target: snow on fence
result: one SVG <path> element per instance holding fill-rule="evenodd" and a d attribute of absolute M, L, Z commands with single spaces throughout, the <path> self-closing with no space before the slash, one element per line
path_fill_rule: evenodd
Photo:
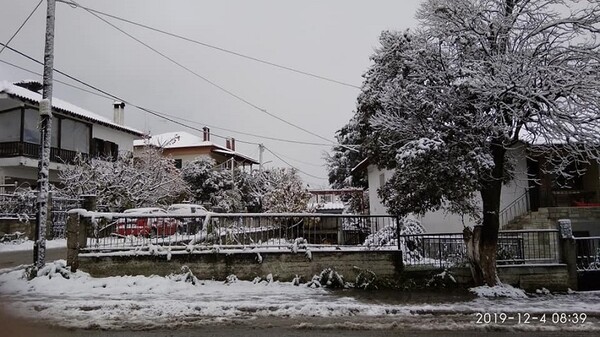
<path fill-rule="evenodd" d="M 351 247 L 367 250 L 402 250 L 405 265 L 439 267 L 444 268 L 467 265 L 467 258 L 462 233 L 426 234 L 405 230 L 411 225 L 404 220 L 398 230 L 396 218 L 387 216 L 334 215 L 330 214 L 251 214 L 247 213 L 233 214 L 209 213 L 205 215 L 192 214 L 186 215 L 159 214 L 153 215 L 144 214 L 88 212 L 81 210 L 82 217 L 91 220 L 92 227 L 84 252 L 109 252 L 122 250 L 139 251 L 151 249 L 159 249 L 196 251 L 230 249 L 251 249 L 256 248 L 272 250 L 327 249 L 344 249 Z M 554 264 L 560 261 L 559 230 L 532 230 L 501 231 L 499 235 L 497 259 L 498 265 L 527 264 Z"/>
<path fill-rule="evenodd" d="M 28 222 L 32 224 L 35 222 L 36 212 L 37 193 L 34 191 L 27 191 L 22 193 L 0 194 L 0 218 L 6 218 L 17 219 L 24 222 Z M 66 230 L 67 210 L 81 207 L 82 199 L 72 199 L 59 197 L 50 196 L 51 220 L 50 224 L 52 229 L 51 235 L 55 238 L 66 238 Z"/>
<path fill-rule="evenodd" d="M 559 263 L 560 259 L 559 231 L 551 229 L 544 230 L 526 230 L 500 231 L 498 240 L 497 265 L 539 264 L 550 264 Z M 429 234 L 401 235 L 400 240 L 405 248 L 404 259 L 406 264 L 413 265 L 433 266 L 444 268 L 466 265 L 467 261 L 466 248 L 463 238 L 462 233 L 445 233 L 443 234 Z"/>
<path fill-rule="evenodd" d="M 253 247 L 288 248 L 294 245 L 331 246 L 357 246 L 362 244 L 369 235 L 395 222 L 395 217 L 383 216 L 342 215 L 305 213 L 294 214 L 244 213 L 233 214 L 209 213 L 205 215 L 191 214 L 187 215 L 161 214 L 103 213 L 99 212 L 82 212 L 83 216 L 89 218 L 93 226 L 86 250 L 113 250 L 133 249 L 151 245 L 187 248 L 191 245 L 205 248 L 212 247 Z"/>

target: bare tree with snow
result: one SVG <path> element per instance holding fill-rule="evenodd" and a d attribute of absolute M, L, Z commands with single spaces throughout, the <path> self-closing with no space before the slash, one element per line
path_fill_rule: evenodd
<path fill-rule="evenodd" d="M 295 169 L 275 169 L 277 168 L 258 173 L 254 193 L 261 198 L 263 211 L 271 213 L 302 213 L 308 211 L 308 202 L 311 196 L 307 189 L 307 185 L 303 182 Z"/>
<path fill-rule="evenodd" d="M 535 0 L 427 0 L 417 14 L 422 26 L 414 32 L 383 32 L 380 39 L 381 46 L 372 57 L 374 64 L 366 74 L 355 118 L 372 131 L 364 142 L 371 160 L 382 168 L 395 169 L 395 175 L 378 191 L 393 214 L 400 215 L 444 209 L 478 218 L 482 225 L 465 233 L 471 251 L 474 279 L 479 284 L 496 285 L 496 262 L 501 186 L 515 174 L 506 150 L 522 142 L 539 145 L 535 149 L 553 160 L 543 170 L 564 175 L 566 165 L 575 162 L 600 161 L 600 62 L 599 45 L 600 1 Z M 475 200 L 476 193 L 482 198 L 481 208 Z"/>
<path fill-rule="evenodd" d="M 58 174 L 64 187 L 59 191 L 66 196 L 77 197 L 83 194 L 93 194 L 97 196 L 99 204 L 119 209 L 161 205 L 167 205 L 184 197 L 188 194 L 188 188 L 183 180 L 172 159 L 162 156 L 159 149 L 146 146 L 136 158 L 129 153 L 124 153 L 115 160 L 97 158 L 87 159 L 79 157 L 74 165 L 67 166 Z"/>

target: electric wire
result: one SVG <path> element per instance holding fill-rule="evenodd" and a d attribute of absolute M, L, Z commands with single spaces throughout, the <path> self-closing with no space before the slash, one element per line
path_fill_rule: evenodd
<path fill-rule="evenodd" d="M 196 131 L 203 132 L 203 130 L 197 128 L 191 127 L 187 124 L 182 123 L 172 120 L 174 119 L 198 125 L 202 125 L 217 129 L 268 140 L 305 145 L 322 146 L 331 146 L 331 144 L 309 142 L 272 137 L 235 130 L 202 123 L 185 118 L 179 117 L 155 110 L 140 106 L 87 83 L 59 70 L 54 68 L 55 72 L 85 86 L 97 91 L 95 92 L 61 81 L 55 79 L 55 81 L 73 88 L 87 92 L 106 99 L 119 100 L 140 110 L 155 116 Z M 38 64 L 43 65 L 42 62 L 10 46 L 5 46 L 10 50 Z M 1 62 L 27 72 L 41 76 L 41 74 L 0 59 Z M 253 145 L 257 145 L 260 143 L 235 139 L 239 142 Z M 212 133 L 217 137 L 225 139 L 231 138 Z M 1 43 L 0 45 L 5 45 Z"/>
<path fill-rule="evenodd" d="M 39 7 L 44 0 L 40 0 L 36 6 L 27 17 L 24 21 L 19 27 L 16 31 L 4 45 L 2 49 L 0 49 L 0 55 L 4 50 L 12 41 L 18 34 L 25 25 L 33 15 Z"/>
<path fill-rule="evenodd" d="M 333 145 L 338 145 L 335 142 L 298 125 L 288 121 L 276 115 L 238 95 L 213 81 L 203 76 L 189 68 L 153 47 L 132 35 L 110 22 L 96 14 L 90 11 L 87 12 L 137 42 L 169 61 L 218 89 L 251 107 L 272 117 L 282 122 L 305 132 L 328 142 Z M 72 1 L 72 3 L 78 5 L 76 2 Z"/>
<path fill-rule="evenodd" d="M 355 85 L 305 71 L 282 65 L 251 56 L 203 42 L 177 34 L 156 28 L 131 20 L 127 19 L 111 14 L 90 8 L 90 7 L 83 6 L 73 1 L 68 1 L 56 0 L 69 5 L 74 8 L 78 8 L 117 20 L 169 36 L 174 37 L 189 42 L 236 56 L 264 64 L 293 72 L 315 78 L 357 89 L 361 89 L 360 86 Z"/>
<path fill-rule="evenodd" d="M 297 170 L 297 171 L 302 173 L 307 176 L 317 179 L 322 180 L 327 180 L 329 179 L 313 175 L 302 170 L 291 164 L 287 161 L 271 150 L 269 148 L 265 147 L 264 146 L 265 149 L 277 158 L 292 168 Z"/>
<path fill-rule="evenodd" d="M 113 100 L 114 99 L 110 97 L 84 88 L 79 87 L 63 81 L 55 79 L 53 79 L 53 81 L 64 85 L 84 92 L 109 100 Z M 43 77 L 41 76 L 44 76 L 42 74 L 25 68 L 12 63 L 8 62 L 4 60 L 0 60 L 0 62 L 29 73 Z"/>

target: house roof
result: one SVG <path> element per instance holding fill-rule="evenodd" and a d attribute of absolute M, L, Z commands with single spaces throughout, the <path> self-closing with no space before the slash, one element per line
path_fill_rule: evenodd
<path fill-rule="evenodd" d="M 351 170 L 352 173 L 363 171 L 370 165 L 370 158 L 368 157 L 364 159 L 353 168 Z"/>
<path fill-rule="evenodd" d="M 172 132 L 155 135 L 149 138 L 144 139 L 134 140 L 134 147 L 145 146 L 149 145 L 166 149 L 189 148 L 210 147 L 212 152 L 231 157 L 236 157 L 240 160 L 258 164 L 259 162 L 253 158 L 209 141 L 205 141 L 200 137 L 184 131 L 179 131 L 177 132 Z"/>
<path fill-rule="evenodd" d="M 56 110 L 64 114 L 79 118 L 126 132 L 138 136 L 143 136 L 144 133 L 136 129 L 121 125 L 115 123 L 109 119 L 80 107 L 54 97 L 52 99 L 52 107 Z M 43 96 L 39 93 L 5 81 L 0 81 L 0 93 L 5 93 L 10 97 L 28 101 L 32 103 L 39 104 Z M 23 83 L 35 83 L 38 81 L 29 80 L 23 81 Z"/>
<path fill-rule="evenodd" d="M 328 188 L 324 189 L 309 189 L 309 193 L 313 194 L 314 195 L 339 195 L 357 193 L 363 193 L 365 189 L 359 188 L 351 188 L 333 189 Z"/>

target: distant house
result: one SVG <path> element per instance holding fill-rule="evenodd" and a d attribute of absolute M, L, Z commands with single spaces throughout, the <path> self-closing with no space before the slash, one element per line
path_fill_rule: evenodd
<path fill-rule="evenodd" d="M 164 156 L 168 156 L 174 159 L 178 168 L 180 168 L 187 162 L 189 162 L 199 157 L 205 156 L 214 159 L 217 165 L 225 165 L 229 166 L 232 162 L 236 167 L 247 167 L 251 168 L 253 164 L 259 164 L 258 161 L 248 156 L 236 151 L 235 142 L 234 138 L 227 139 L 225 146 L 221 146 L 210 141 L 210 129 L 205 127 L 203 130 L 203 138 L 182 131 L 159 134 L 146 139 L 139 139 L 134 141 L 134 153 L 141 151 L 146 146 L 151 146 L 161 148 Z"/>
<path fill-rule="evenodd" d="M 309 189 L 309 193 L 311 194 L 311 198 L 309 201 L 309 208 L 314 210 L 319 213 L 338 214 L 342 214 L 347 207 L 347 202 L 350 197 L 355 196 L 360 200 L 359 213 L 363 214 L 367 206 L 364 197 L 365 190 L 358 188 L 346 188 L 342 189 Z"/>
<path fill-rule="evenodd" d="M 500 225 L 503 227 L 522 216 L 543 209 L 557 207 L 571 207 L 600 206 L 600 183 L 599 166 L 597 162 L 593 161 L 578 169 L 584 174 L 568 182 L 562 182 L 551 175 L 543 172 L 541 168 L 547 159 L 542 156 L 535 156 L 535 145 L 527 144 L 509 150 L 508 155 L 513 157 L 515 177 L 510 183 L 502 186 L 500 209 Z M 371 164 L 367 158 L 357 165 L 352 171 L 366 171 L 368 179 L 369 192 L 369 208 L 371 214 L 387 214 L 387 210 L 377 192 L 392 176 L 395 171 L 379 169 L 376 165 Z M 470 226 L 475 225 L 473 219 L 442 211 L 429 212 L 422 216 L 416 216 L 428 232 L 461 232 L 464 224 Z M 583 231 L 588 229 L 578 226 L 574 223 L 573 229 Z M 545 220 L 540 222 L 541 225 L 549 225 Z"/>
<path fill-rule="evenodd" d="M 50 183 L 58 183 L 58 172 L 62 165 L 69 164 L 79 153 L 85 157 L 116 157 L 118 153 L 125 151 L 133 152 L 133 140 L 143 136 L 142 132 L 123 125 L 124 104 L 116 101 L 113 107 L 114 120 L 110 120 L 97 114 L 57 98 L 52 98 L 52 118 L 50 168 Z M 39 103 L 42 98 L 40 92 L 42 85 L 36 81 L 23 81 L 16 83 L 0 82 L 0 184 L 12 185 L 16 182 L 18 186 L 36 186 L 40 140 L 39 119 Z"/>

